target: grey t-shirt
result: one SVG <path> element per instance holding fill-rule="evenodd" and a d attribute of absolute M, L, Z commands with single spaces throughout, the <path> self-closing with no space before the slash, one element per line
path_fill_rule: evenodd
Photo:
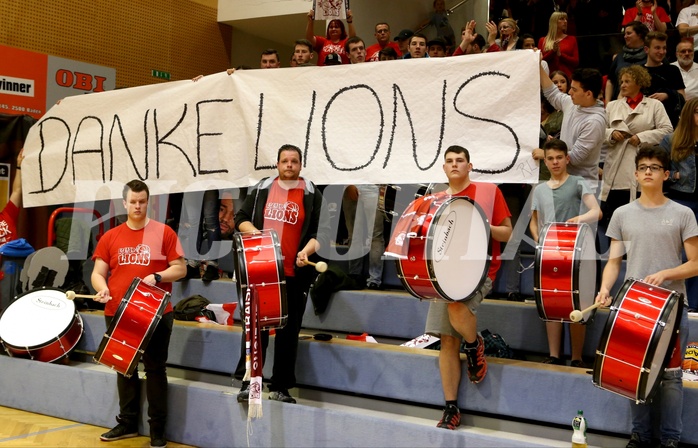
<path fill-rule="evenodd" d="M 665 269 L 677 267 L 683 263 L 682 258 L 683 242 L 694 236 L 698 236 L 698 226 L 694 214 L 689 208 L 670 200 L 660 207 L 652 208 L 643 207 L 637 200 L 617 209 L 612 216 L 607 232 L 607 236 L 623 242 L 627 254 L 626 279 L 631 277 L 640 280 L 649 275 Z M 665 282 L 662 287 L 681 293 L 686 294 L 685 280 L 674 280 Z"/>
<path fill-rule="evenodd" d="M 538 225 L 540 230 L 546 224 L 550 222 L 565 222 L 569 219 L 587 212 L 588 208 L 584 204 L 582 200 L 584 194 L 593 194 L 585 179 L 580 176 L 570 175 L 563 184 L 556 189 L 552 189 L 546 182 L 538 185 L 535 190 L 531 208 L 538 212 Z"/>

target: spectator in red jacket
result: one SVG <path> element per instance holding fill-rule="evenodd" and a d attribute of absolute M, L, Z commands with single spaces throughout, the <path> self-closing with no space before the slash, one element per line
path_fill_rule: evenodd
<path fill-rule="evenodd" d="M 547 35 L 539 40 L 538 48 L 543 52 L 542 57 L 548 64 L 550 71 L 562 70 L 570 77 L 579 64 L 579 53 L 576 38 L 567 34 L 568 17 L 566 12 L 554 12 L 550 18 L 548 31 Z"/>

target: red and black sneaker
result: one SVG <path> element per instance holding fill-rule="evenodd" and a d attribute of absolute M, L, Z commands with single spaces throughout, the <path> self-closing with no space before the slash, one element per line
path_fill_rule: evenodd
<path fill-rule="evenodd" d="M 481 336 L 478 335 L 477 340 L 478 345 L 474 349 L 465 349 L 468 366 L 468 373 L 470 381 L 475 384 L 479 383 L 485 378 L 487 371 L 487 364 L 484 352 L 484 342 Z"/>
<path fill-rule="evenodd" d="M 459 426 L 461 422 L 461 415 L 460 411 L 458 407 L 451 404 L 445 407 L 441 420 L 438 422 L 437 427 L 451 430 L 455 430 Z"/>

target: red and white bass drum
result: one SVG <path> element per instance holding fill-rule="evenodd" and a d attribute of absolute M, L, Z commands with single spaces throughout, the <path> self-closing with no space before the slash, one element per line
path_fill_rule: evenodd
<path fill-rule="evenodd" d="M 249 233 L 236 233 L 233 237 L 236 254 L 236 261 L 235 265 L 238 297 L 243 298 L 248 287 L 253 286 L 259 300 L 258 307 L 258 318 L 262 329 L 280 328 L 285 326 L 288 318 L 286 289 L 286 285 L 280 241 L 275 230 L 271 229 L 266 229 L 259 232 Z"/>
<path fill-rule="evenodd" d="M 683 305 L 683 295 L 663 288 L 632 279 L 627 279 L 615 297 L 597 350 L 592 379 L 594 384 L 603 389 L 616 393 L 642 404 L 651 398 L 660 382 L 662 373 L 669 362 L 676 343 Z"/>
<path fill-rule="evenodd" d="M 0 340 L 5 350 L 10 356 L 33 359 L 45 362 L 53 362 L 64 358 L 77 344 L 83 332 L 83 325 L 82 318 L 76 310 L 74 302 L 68 299 L 64 291 L 53 288 L 43 288 L 24 293 L 16 298 L 0 316 Z"/>
<path fill-rule="evenodd" d="M 597 267 L 594 233 L 588 224 L 565 223 L 553 222 L 545 225 L 541 230 L 537 247 L 534 268 L 534 294 L 539 315 L 541 319 L 548 321 L 571 322 L 569 316 L 572 311 L 586 309 L 594 304 Z M 582 323 L 589 322 L 595 313 L 595 309 L 583 313 Z"/>
<path fill-rule="evenodd" d="M 428 300 L 461 301 L 469 299 L 475 295 L 484 283 L 487 277 L 491 257 L 490 246 L 490 228 L 488 219 L 480 206 L 468 197 L 436 194 L 418 198 L 409 205 L 398 222 L 391 242 L 397 241 L 398 245 L 406 245 L 406 251 L 399 255 L 386 251 L 387 255 L 398 255 L 397 264 L 398 275 L 407 291 L 417 298 Z"/>
<path fill-rule="evenodd" d="M 94 356 L 94 360 L 128 377 L 132 375 L 137 366 L 141 356 L 161 319 L 165 309 L 170 300 L 170 293 L 162 289 L 144 282 L 136 277 L 132 282 L 121 302 L 97 351 Z"/>

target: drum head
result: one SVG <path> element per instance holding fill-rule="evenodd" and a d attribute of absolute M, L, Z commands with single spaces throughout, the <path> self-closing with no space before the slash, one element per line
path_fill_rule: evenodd
<path fill-rule="evenodd" d="M 76 312 L 74 302 L 66 298 L 65 292 L 60 290 L 47 288 L 26 293 L 21 296 L 8 307 L 0 318 L 0 339 L 11 346 L 31 348 L 42 345 L 61 335 L 72 323 Z"/>
<path fill-rule="evenodd" d="M 651 342 L 646 365 L 650 368 L 646 384 L 640 384 L 645 389 L 641 391 L 646 400 L 653 396 L 660 382 L 660 378 L 671 357 L 671 347 L 673 347 L 677 336 L 676 331 L 679 325 L 683 306 L 683 295 L 674 292 L 667 300 L 662 311 L 660 318 L 660 322 L 666 322 L 665 326 L 657 325 Z"/>
<path fill-rule="evenodd" d="M 593 305 L 596 297 L 597 255 L 595 245 L 595 240 L 594 235 L 590 226 L 586 224 L 581 224 L 577 241 L 578 257 L 575 261 L 576 275 L 578 283 L 575 288 L 579 291 L 578 300 L 579 298 L 579 310 L 585 309 Z M 583 314 L 583 322 L 589 322 L 597 310 L 594 309 Z"/>
<path fill-rule="evenodd" d="M 428 249 L 431 263 L 432 277 L 436 279 L 434 285 L 443 297 L 456 301 L 465 300 L 471 297 L 479 290 L 487 275 L 490 259 L 489 253 L 490 230 L 489 223 L 480 207 L 464 197 L 452 197 L 443 203 L 436 212 L 429 230 L 430 242 Z"/>

